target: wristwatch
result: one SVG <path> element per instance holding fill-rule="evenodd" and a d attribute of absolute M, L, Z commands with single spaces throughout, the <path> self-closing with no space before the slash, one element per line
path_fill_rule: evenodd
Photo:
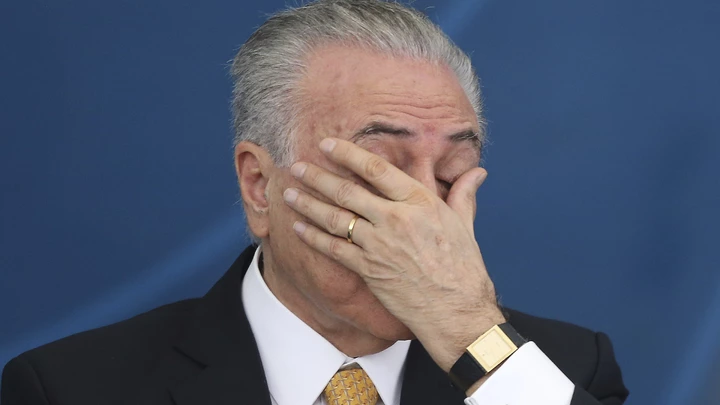
<path fill-rule="evenodd" d="M 526 342 L 508 322 L 494 326 L 470 345 L 450 370 L 449 376 L 454 386 L 464 393 L 474 384 L 497 367 Z"/>

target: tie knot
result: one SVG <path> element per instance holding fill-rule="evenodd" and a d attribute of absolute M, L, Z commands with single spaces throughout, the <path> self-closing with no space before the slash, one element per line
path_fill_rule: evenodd
<path fill-rule="evenodd" d="M 329 405 L 375 405 L 378 400 L 378 393 L 374 384 L 365 371 L 361 368 L 338 371 L 332 378 L 325 389 L 325 395 Z"/>

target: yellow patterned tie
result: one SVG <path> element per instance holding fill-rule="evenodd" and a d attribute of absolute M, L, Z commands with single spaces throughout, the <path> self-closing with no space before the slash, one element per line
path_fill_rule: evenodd
<path fill-rule="evenodd" d="M 325 388 L 325 395 L 329 405 L 376 405 L 378 398 L 378 393 L 376 387 L 362 368 L 343 370 L 336 373 Z"/>

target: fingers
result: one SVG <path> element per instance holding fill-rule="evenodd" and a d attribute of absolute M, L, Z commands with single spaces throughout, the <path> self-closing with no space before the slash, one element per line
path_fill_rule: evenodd
<path fill-rule="evenodd" d="M 381 218 L 382 206 L 387 204 L 388 202 L 382 198 L 375 195 L 366 189 L 360 186 L 351 180 L 343 178 L 320 167 L 307 163 L 296 163 L 291 168 L 291 174 L 303 184 L 308 187 L 318 192 L 339 206 L 356 213 L 365 218 L 372 223 L 376 223 Z"/>
<path fill-rule="evenodd" d="M 316 250 L 353 271 L 358 272 L 362 269 L 356 267 L 363 261 L 358 259 L 363 255 L 362 248 L 352 243 L 349 243 L 344 239 L 333 236 L 312 225 L 298 221 L 292 227 L 301 240 L 312 248 Z"/>
<path fill-rule="evenodd" d="M 348 141 L 334 138 L 325 138 L 320 144 L 320 148 L 329 159 L 351 170 L 377 189 L 392 201 L 409 201 L 420 194 L 424 196 L 423 187 L 414 179 L 382 158 Z"/>
<path fill-rule="evenodd" d="M 343 178 L 327 170 L 309 163 L 299 162 L 291 167 L 291 174 L 306 186 L 318 192 L 336 205 L 342 207 L 363 217 L 372 225 L 381 223 L 394 202 L 403 202 L 419 206 L 430 203 L 438 197 L 416 180 L 380 157 L 350 142 L 333 138 L 325 138 L 320 144 L 320 149 L 334 162 L 354 172 L 391 200 L 389 201 L 372 193 L 351 180 Z M 446 200 L 447 205 L 457 213 L 468 229 L 473 230 L 473 224 L 476 212 L 476 192 L 488 174 L 483 168 L 474 168 L 463 174 L 453 185 Z M 301 212 L 334 235 L 343 236 L 343 230 L 339 228 L 340 214 L 330 210 L 330 204 L 315 205 L 316 211 Z"/>
<path fill-rule="evenodd" d="M 470 229 L 474 231 L 473 225 L 477 208 L 476 201 L 476 197 L 477 191 L 487 177 L 487 171 L 482 168 L 475 168 L 465 173 L 455 182 L 448 195 L 446 202 L 461 218 L 464 223 L 469 225 Z"/>
<path fill-rule="evenodd" d="M 347 239 L 349 231 L 349 227 L 356 215 L 356 214 L 345 209 L 328 204 L 317 199 L 309 194 L 297 189 L 291 188 L 285 191 L 283 195 L 285 201 L 291 208 L 322 228 L 332 235 Z M 368 234 L 366 228 L 373 225 L 361 218 L 358 218 L 353 225 L 352 238 L 353 243 L 359 246 L 364 246 L 363 241 L 363 236 Z"/>

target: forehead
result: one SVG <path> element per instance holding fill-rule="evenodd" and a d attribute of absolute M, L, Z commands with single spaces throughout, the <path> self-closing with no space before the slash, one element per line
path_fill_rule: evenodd
<path fill-rule="evenodd" d="M 403 57 L 397 57 L 375 51 L 351 46 L 332 45 L 318 48 L 308 56 L 306 74 L 299 87 L 308 98 L 313 119 L 328 118 L 346 120 L 345 124 L 363 125 L 359 121 L 375 118 L 385 118 L 401 120 L 406 124 L 426 125 L 430 127 L 447 126 L 463 126 L 478 129 L 477 117 L 468 98 L 451 69 L 443 64 Z"/>

